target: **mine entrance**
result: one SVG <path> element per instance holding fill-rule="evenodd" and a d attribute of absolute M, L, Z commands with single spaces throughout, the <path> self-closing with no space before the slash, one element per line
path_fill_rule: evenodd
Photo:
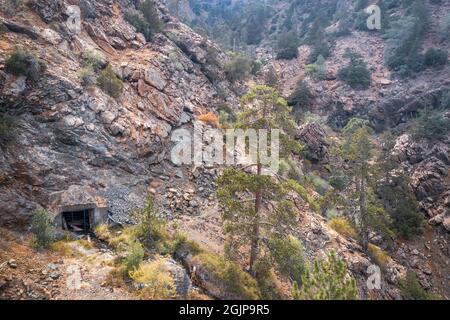
<path fill-rule="evenodd" d="M 93 209 L 86 209 L 82 210 L 62 212 L 62 220 L 63 229 L 73 232 L 83 234 L 88 234 L 91 230 L 91 218 L 93 214 Z"/>

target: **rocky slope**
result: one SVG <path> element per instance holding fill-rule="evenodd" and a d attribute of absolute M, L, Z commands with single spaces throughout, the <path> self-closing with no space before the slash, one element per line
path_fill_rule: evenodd
<path fill-rule="evenodd" d="M 118 221 L 129 222 L 129 212 L 143 204 L 148 193 L 153 194 L 168 219 L 174 221 L 192 238 L 213 252 L 222 253 L 224 239 L 221 228 L 220 214 L 214 194 L 215 181 L 222 168 L 175 167 L 170 161 L 170 132 L 182 126 L 189 126 L 197 116 L 215 110 L 215 106 L 225 102 L 235 108 L 239 107 L 238 96 L 224 74 L 224 65 L 229 58 L 217 45 L 201 36 L 169 14 L 164 6 L 160 5 L 160 13 L 167 26 L 149 42 L 123 19 L 123 14 L 133 1 L 97 1 L 31 0 L 16 15 L 9 15 L 1 10 L 0 20 L 7 30 L 0 35 L 0 102 L 15 116 L 15 128 L 12 136 L 0 141 L 0 226 L 16 230 L 27 230 L 32 211 L 38 207 L 51 208 L 57 200 L 67 196 L 88 197 L 97 196 L 106 200 L 111 214 Z M 356 92 L 342 85 L 335 79 L 319 83 L 305 74 L 304 67 L 309 47 L 301 46 L 298 60 L 275 61 L 271 50 L 263 46 L 258 49 L 258 57 L 271 62 L 265 67 L 276 69 L 284 95 L 290 94 L 298 78 L 305 77 L 314 90 L 317 97 L 311 110 L 342 123 L 354 114 L 370 114 L 375 124 L 385 128 L 385 111 L 399 99 L 403 108 L 395 112 L 397 121 L 392 126 L 401 125 L 403 116 L 414 109 L 418 90 L 424 94 L 433 93 L 435 88 L 448 82 L 448 69 L 434 76 L 432 82 L 426 74 L 413 81 L 416 85 L 391 79 L 388 71 L 382 65 L 383 40 L 376 34 L 356 33 L 354 38 L 342 38 L 336 45 L 335 53 L 327 63 L 330 74 L 334 77 L 346 47 L 357 47 L 374 70 L 372 87 L 368 91 Z M 401 299 L 400 293 L 394 282 L 405 275 L 410 254 L 420 257 L 416 265 L 423 271 L 423 283 L 429 282 L 429 288 L 446 286 L 434 283 L 446 277 L 426 268 L 429 253 L 417 254 L 407 243 L 396 259 L 391 259 L 383 277 L 382 290 L 369 292 L 366 285 L 367 269 L 372 263 L 355 241 L 344 238 L 329 228 L 323 218 L 298 199 L 301 210 L 297 233 L 304 243 L 307 256 L 311 260 L 333 248 L 345 259 L 352 274 L 357 278 L 362 298 L 387 299 Z M 418 198 L 436 224 L 448 225 L 448 143 L 438 145 L 433 149 L 421 143 L 417 146 L 404 137 L 398 140 L 399 158 L 412 175 Z M 109 64 L 124 84 L 124 92 L 117 98 L 112 98 L 95 86 L 83 86 L 79 74 L 83 64 L 83 56 L 92 51 L 98 52 L 104 65 Z M 4 69 L 5 59 L 18 45 L 35 53 L 48 66 L 37 82 L 8 74 Z M 448 262 L 448 237 L 445 233 L 429 239 L 433 257 L 443 254 L 433 270 Z M 81 8 L 82 26 L 80 33 L 73 33 L 67 25 L 67 7 L 74 4 Z M 314 129 L 302 131 L 305 142 L 322 157 L 325 140 L 320 132 L 320 142 Z M 253 80 L 261 82 L 264 69 L 260 77 Z M 435 251 L 435 245 L 445 247 Z"/>
<path fill-rule="evenodd" d="M 67 29 L 65 11 L 68 3 L 61 1 L 32 1 L 15 17 L 2 16 L 2 22 L 10 30 L 1 36 L 0 45 L 2 63 L 15 46 L 23 47 L 36 53 L 47 64 L 47 69 L 37 83 L 1 72 L 2 103 L 17 115 L 14 140 L 1 144 L 2 191 L 0 196 L 3 208 L 0 220 L 2 225 L 14 227 L 26 226 L 27 217 L 36 205 L 49 207 L 53 192 L 67 190 L 72 186 L 91 187 L 112 203 L 111 213 L 120 215 L 143 201 L 149 185 L 156 175 L 168 179 L 168 173 L 155 171 L 159 163 L 167 158 L 171 131 L 199 114 L 208 112 L 224 95 L 232 103 L 236 103 L 236 98 L 224 77 L 221 64 L 227 59 L 213 44 L 194 33 L 187 27 L 165 16 L 167 23 L 165 34 L 158 34 L 150 44 L 123 19 L 122 8 L 129 3 L 110 1 L 82 1 L 82 31 L 74 35 Z M 96 87 L 83 87 L 79 75 L 83 54 L 96 49 L 124 82 L 124 91 L 118 99 L 113 99 Z M 205 57 L 210 50 L 217 50 L 218 65 L 209 64 Z M 218 80 L 214 85 L 207 78 L 205 69 L 215 73 Z"/>

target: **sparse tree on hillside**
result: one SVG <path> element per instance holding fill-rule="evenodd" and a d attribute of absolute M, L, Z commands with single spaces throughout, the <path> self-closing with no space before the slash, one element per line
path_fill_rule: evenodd
<path fill-rule="evenodd" d="M 350 120 L 346 127 L 343 129 L 344 141 L 340 148 L 340 155 L 343 161 L 341 165 L 341 170 L 350 178 L 344 191 L 347 197 L 347 209 L 351 213 L 350 218 L 354 220 L 356 226 L 358 227 L 360 244 L 366 252 L 369 244 L 369 235 L 370 231 L 380 232 L 386 237 L 391 237 L 391 232 L 389 228 L 390 222 L 386 214 L 375 193 L 376 183 L 379 177 L 378 167 L 374 161 L 376 154 L 376 149 L 371 137 L 372 131 L 365 120 L 355 118 Z"/>
<path fill-rule="evenodd" d="M 273 237 L 284 238 L 288 233 L 289 228 L 296 219 L 296 213 L 293 202 L 287 198 L 289 186 L 280 182 L 273 176 L 263 174 L 263 167 L 260 157 L 254 165 L 255 170 L 251 173 L 242 169 L 234 168 L 227 169 L 218 180 L 219 189 L 218 196 L 223 209 L 224 230 L 228 237 L 228 251 L 230 255 L 243 252 L 246 247 L 250 247 L 249 268 L 250 272 L 255 276 L 255 265 L 260 255 L 262 245 L 267 246 L 267 240 Z M 300 146 L 290 139 L 295 124 L 290 118 L 290 108 L 282 97 L 272 88 L 264 86 L 257 86 L 242 98 L 243 112 L 238 115 L 237 128 L 245 130 L 252 129 L 258 130 L 263 129 L 267 130 L 268 137 L 273 129 L 278 129 L 282 130 L 280 139 L 282 152 L 287 153 Z"/>

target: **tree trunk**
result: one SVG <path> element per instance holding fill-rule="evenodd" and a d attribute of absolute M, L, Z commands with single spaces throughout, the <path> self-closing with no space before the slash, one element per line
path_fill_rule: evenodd
<path fill-rule="evenodd" d="M 359 204 L 360 208 L 361 230 L 361 242 L 362 248 L 366 253 L 368 249 L 368 231 L 367 218 L 366 197 L 365 175 L 365 171 L 363 168 L 362 171 L 360 183 L 360 187 Z"/>
<path fill-rule="evenodd" d="M 260 215 L 262 204 L 262 195 L 260 191 L 255 192 L 255 216 L 253 228 L 253 235 L 251 244 L 251 248 L 249 268 L 250 273 L 252 276 L 256 276 L 256 273 L 254 269 L 258 256 L 259 252 L 260 225 Z M 257 175 L 260 176 L 262 169 L 262 165 L 258 163 Z"/>

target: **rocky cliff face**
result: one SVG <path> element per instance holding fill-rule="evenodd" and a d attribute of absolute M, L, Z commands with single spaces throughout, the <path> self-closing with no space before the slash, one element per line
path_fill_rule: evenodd
<path fill-rule="evenodd" d="M 171 131 L 201 114 L 209 111 L 226 96 L 231 104 L 236 104 L 236 98 L 224 76 L 222 65 L 227 58 L 215 45 L 160 11 L 167 24 L 164 32 L 155 36 L 152 42 L 148 41 L 123 19 L 123 7 L 130 4 L 125 1 L 80 1 L 82 22 L 80 33 L 74 33 L 68 28 L 66 10 L 71 3 L 63 1 L 30 1 L 14 18 L 2 12 L 1 21 L 7 30 L 0 38 L 0 64 L 4 64 L 5 59 L 16 46 L 32 51 L 48 66 L 37 82 L 0 71 L 1 103 L 15 115 L 15 128 L 12 140 L 1 142 L 1 187 L 0 200 L 2 207 L 0 224 L 15 228 L 26 227 L 30 212 L 37 206 L 48 207 L 52 193 L 67 190 L 72 186 L 91 187 L 109 201 L 111 214 L 122 215 L 143 202 L 154 175 L 151 168 L 168 158 Z M 83 55 L 95 50 L 124 82 L 124 92 L 115 100 L 95 86 L 87 87 L 82 85 L 79 74 L 82 67 Z M 213 50 L 217 57 L 213 63 L 205 58 Z M 210 73 L 216 74 L 214 84 L 207 78 Z"/>

